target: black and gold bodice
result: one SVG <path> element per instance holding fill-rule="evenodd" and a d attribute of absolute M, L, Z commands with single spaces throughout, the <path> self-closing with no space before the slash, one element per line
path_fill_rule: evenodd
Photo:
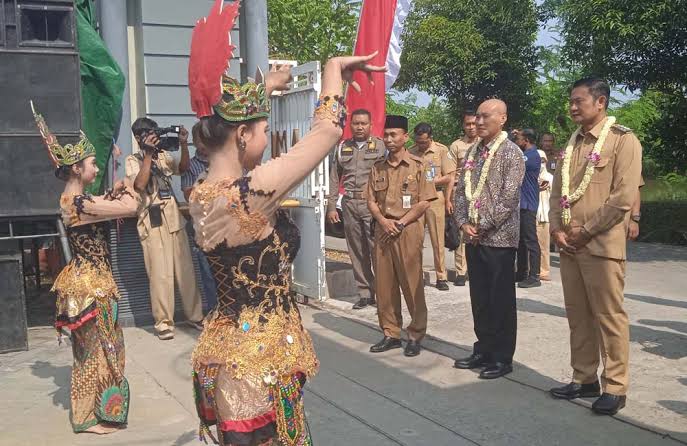
<path fill-rule="evenodd" d="M 247 204 L 250 196 L 266 200 L 271 194 L 249 188 L 249 179 L 244 179 L 196 186 L 190 201 L 200 245 L 205 251 L 215 279 L 218 293 L 218 303 L 207 319 L 192 358 L 195 370 L 211 364 L 223 364 L 231 378 L 240 379 L 250 376 L 271 385 L 299 371 L 310 377 L 316 372 L 318 365 L 311 339 L 303 327 L 294 294 L 290 291 L 291 267 L 300 245 L 299 230 L 285 211 L 277 211 L 269 234 L 260 240 L 259 236 L 268 225 L 268 217 Z M 214 234 L 220 242 L 213 244 L 207 242 Z M 236 243 L 237 239 L 246 241 Z"/>
<path fill-rule="evenodd" d="M 110 222 L 100 222 L 67 228 L 67 235 L 74 262 L 78 265 L 88 263 L 94 266 L 102 266 L 111 267 L 110 250 L 108 239 L 108 235 L 110 227 Z"/>
<path fill-rule="evenodd" d="M 52 289 L 56 294 L 56 327 L 67 326 L 72 329 L 94 316 L 98 302 L 119 298 L 118 291 L 112 274 L 108 236 L 110 223 L 105 217 L 127 216 L 121 208 L 135 210 L 133 204 L 126 208 L 124 203 L 113 198 L 93 197 L 86 194 L 80 195 L 63 195 L 61 201 L 62 218 L 67 228 L 67 234 L 72 255 L 72 259 L 60 273 L 56 279 Z"/>
<path fill-rule="evenodd" d="M 273 231 L 267 238 L 237 247 L 229 247 L 222 243 L 206 254 L 214 275 L 218 293 L 218 303 L 215 311 L 218 317 L 236 319 L 244 308 L 259 307 L 268 312 L 273 311 L 278 306 L 288 312 L 292 304 L 292 296 L 289 290 L 291 266 L 300 246 L 300 232 L 286 212 L 280 211 Z"/>

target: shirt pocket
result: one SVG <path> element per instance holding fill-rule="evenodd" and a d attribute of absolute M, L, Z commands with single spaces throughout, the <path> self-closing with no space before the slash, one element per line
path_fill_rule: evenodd
<path fill-rule="evenodd" d="M 353 153 L 342 153 L 339 158 L 339 162 L 343 165 L 349 165 L 349 164 L 353 158 L 354 158 Z"/>
<path fill-rule="evenodd" d="M 365 161 L 373 161 L 379 159 L 380 159 L 380 155 L 377 150 L 373 151 L 370 151 L 366 150 L 363 157 Z"/>
<path fill-rule="evenodd" d="M 385 176 L 380 176 L 376 178 L 375 179 L 373 186 L 373 190 L 378 194 L 387 191 L 389 186 L 388 178 Z"/>
<path fill-rule="evenodd" d="M 612 180 L 613 172 L 613 164 L 611 158 L 601 158 L 594 168 L 594 172 L 591 178 L 590 182 L 598 184 L 610 184 Z"/>

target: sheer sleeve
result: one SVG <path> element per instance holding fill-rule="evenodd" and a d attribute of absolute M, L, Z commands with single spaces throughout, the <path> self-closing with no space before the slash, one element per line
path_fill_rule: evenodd
<path fill-rule="evenodd" d="M 137 214 L 139 202 L 136 198 L 136 193 L 130 188 L 128 188 L 116 197 L 108 194 L 100 196 L 92 196 L 88 194 L 74 195 L 63 195 L 61 199 L 61 208 L 63 220 L 67 226 L 76 226 L 104 221 L 136 216 Z"/>
<path fill-rule="evenodd" d="M 323 119 L 315 119 L 312 128 L 302 140 L 295 145 L 285 154 L 269 161 L 253 170 L 249 175 L 251 188 L 258 193 L 252 194 L 249 200 L 252 211 L 261 213 L 269 218 L 274 214 L 284 197 L 294 189 L 330 152 L 339 140 L 342 134 L 342 130 L 330 121 Z"/>
<path fill-rule="evenodd" d="M 275 219 L 275 214 L 283 198 L 317 166 L 341 137 L 341 129 L 328 120 L 316 119 L 310 132 L 297 144 L 292 147 L 289 152 L 258 167 L 246 176 L 236 179 L 232 178 L 211 182 L 206 181 L 194 188 L 189 199 L 191 216 L 193 217 L 197 243 L 206 251 L 208 251 L 223 242 L 228 246 L 236 246 L 266 237 L 272 229 Z"/>

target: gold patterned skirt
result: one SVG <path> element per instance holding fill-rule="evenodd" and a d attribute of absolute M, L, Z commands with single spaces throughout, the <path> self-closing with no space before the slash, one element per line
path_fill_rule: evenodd
<path fill-rule="evenodd" d="M 124 376 L 125 354 L 123 334 L 117 320 L 117 289 L 109 267 L 105 264 L 83 263 L 79 265 L 72 261 L 60 274 L 56 280 L 53 289 L 57 294 L 57 307 L 56 328 L 67 327 L 71 330 L 71 340 L 74 360 L 71 374 L 70 409 L 70 419 L 74 432 L 82 432 L 99 423 L 104 422 L 117 425 L 127 424 L 130 394 L 128 382 Z"/>
<path fill-rule="evenodd" d="M 97 313 L 96 301 L 108 298 L 118 299 L 119 293 L 109 265 L 104 260 L 90 261 L 84 260 L 80 262 L 72 260 L 60 273 L 56 279 L 51 291 L 56 292 L 56 317 L 55 324 L 56 328 L 66 327 L 73 330 L 95 317 Z"/>
<path fill-rule="evenodd" d="M 288 311 L 280 307 L 274 311 L 266 313 L 257 308 L 244 308 L 236 321 L 222 316 L 208 320 L 193 353 L 193 378 L 196 403 L 201 424 L 201 437 L 207 434 L 212 436 L 208 427 L 216 424 L 220 445 L 246 445 L 261 444 L 273 441 L 280 445 L 310 445 L 311 441 L 306 425 L 302 398 L 302 388 L 306 380 L 317 372 L 318 364 L 310 337 L 302 325 L 297 307 L 293 304 Z"/>

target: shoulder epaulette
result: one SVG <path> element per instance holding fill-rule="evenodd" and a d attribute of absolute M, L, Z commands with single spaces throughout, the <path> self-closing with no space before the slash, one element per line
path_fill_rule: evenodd
<path fill-rule="evenodd" d="M 619 124 L 615 124 L 611 127 L 618 130 L 622 132 L 623 133 L 627 133 L 632 132 L 632 129 L 628 127 Z"/>

